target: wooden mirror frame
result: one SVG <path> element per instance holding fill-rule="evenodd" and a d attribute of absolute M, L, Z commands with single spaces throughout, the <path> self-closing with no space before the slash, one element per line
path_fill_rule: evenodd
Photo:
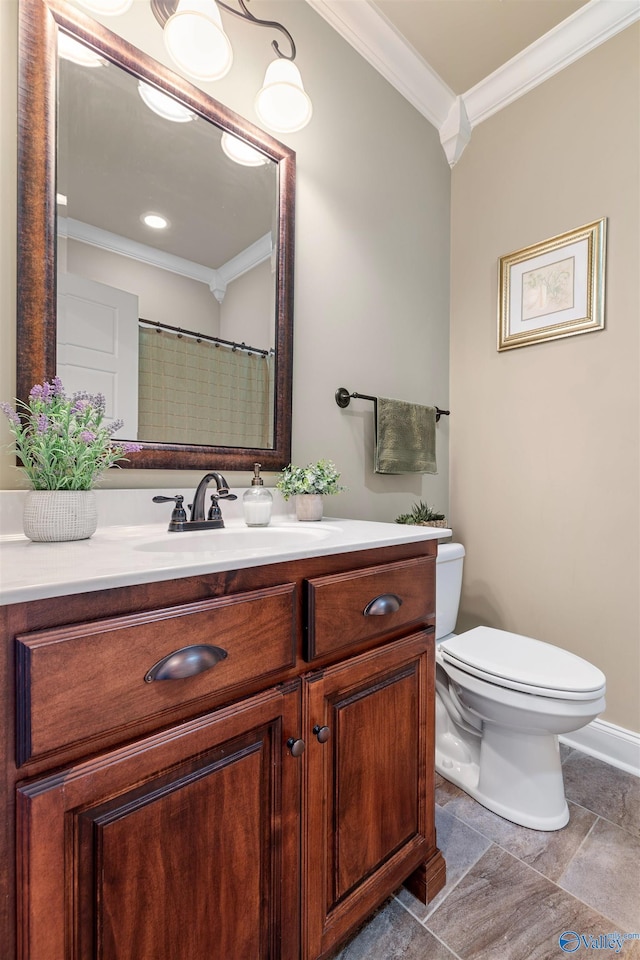
<path fill-rule="evenodd" d="M 264 470 L 279 470 L 290 462 L 291 446 L 293 330 L 294 218 L 295 206 L 295 152 L 62 0 L 20 0 L 18 122 L 17 397 L 25 401 L 32 386 L 56 375 L 56 185 L 57 33 L 61 28 L 137 78 L 158 87 L 213 124 L 257 148 L 278 164 L 279 202 L 277 236 L 275 368 L 274 383 L 274 443 L 272 449 L 145 442 L 141 451 L 121 465 L 128 468 L 249 470 L 259 461 Z"/>

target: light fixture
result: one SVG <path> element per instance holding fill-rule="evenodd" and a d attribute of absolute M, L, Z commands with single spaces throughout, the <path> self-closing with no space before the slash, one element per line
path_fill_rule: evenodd
<path fill-rule="evenodd" d="M 263 154 L 245 142 L 225 131 L 222 135 L 221 140 L 221 146 L 223 151 L 228 158 L 237 163 L 246 166 L 256 167 L 265 164 L 268 160 L 267 156 Z"/>
<path fill-rule="evenodd" d="M 278 132 L 294 132 L 303 128 L 310 120 L 312 113 L 311 102 L 304 89 L 299 70 L 295 64 L 296 48 L 292 36 L 284 26 L 276 21 L 258 19 L 247 9 L 248 0 L 237 0 L 238 10 L 221 0 L 150 0 L 152 12 L 164 31 L 165 45 L 170 56 L 183 73 L 198 80 L 215 80 L 225 76 L 231 66 L 233 55 L 230 42 L 223 28 L 220 9 L 247 22 L 277 30 L 284 34 L 290 45 L 290 53 L 283 52 L 275 39 L 271 44 L 278 58 L 267 67 L 264 84 L 256 99 L 256 112 L 264 125 Z"/>
<path fill-rule="evenodd" d="M 187 75 L 197 79 L 212 81 L 220 79 L 227 74 L 232 64 L 233 54 L 230 42 L 223 28 L 219 10 L 214 0 L 178 0 L 175 12 L 169 17 L 164 26 L 164 40 L 167 51 L 178 67 Z"/>
<path fill-rule="evenodd" d="M 143 81 L 138 81 L 138 88 L 139 95 L 147 107 L 164 119 L 174 122 L 188 122 L 196 118 L 196 114 L 167 94 Z"/>
<path fill-rule="evenodd" d="M 312 116 L 312 105 L 310 99 L 304 90 L 300 73 L 295 63 L 287 59 L 276 59 L 267 68 L 263 86 L 257 96 L 255 106 L 257 115 L 263 124 L 278 132 L 295 132 L 306 126 Z"/>
<path fill-rule="evenodd" d="M 65 59 L 81 66 L 90 67 L 100 67 L 106 65 L 106 61 L 87 46 L 60 30 L 58 37 L 58 53 L 61 58 Z"/>
<path fill-rule="evenodd" d="M 119 15 L 128 11 L 133 4 L 133 0 L 76 0 L 79 4 L 94 14 L 103 15 Z"/>
<path fill-rule="evenodd" d="M 151 212 L 141 215 L 140 220 L 147 226 L 153 229 L 166 229 L 169 225 L 169 221 L 163 216 L 157 213 Z"/>

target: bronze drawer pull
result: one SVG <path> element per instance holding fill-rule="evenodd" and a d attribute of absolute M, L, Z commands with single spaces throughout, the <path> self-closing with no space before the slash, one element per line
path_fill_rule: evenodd
<path fill-rule="evenodd" d="M 212 668 L 219 662 L 227 658 L 228 654 L 224 649 L 214 646 L 202 644 L 188 646 L 175 651 L 162 659 L 152 666 L 145 676 L 145 682 L 149 683 L 158 680 L 174 680 L 192 677 Z"/>
<path fill-rule="evenodd" d="M 291 736 L 287 741 L 287 746 L 291 754 L 294 758 L 298 758 L 304 753 L 306 745 L 303 739 L 297 739 Z"/>
<path fill-rule="evenodd" d="M 380 616 L 398 611 L 402 603 L 402 599 L 396 595 L 391 593 L 380 595 L 369 602 L 366 606 L 363 612 L 364 616 L 369 616 L 373 615 Z"/>

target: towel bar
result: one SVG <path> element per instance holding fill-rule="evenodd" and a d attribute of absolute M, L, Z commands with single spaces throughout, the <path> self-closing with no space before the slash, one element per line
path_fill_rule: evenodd
<path fill-rule="evenodd" d="M 345 387 L 341 387 L 336 390 L 335 397 L 335 401 L 339 407 L 344 408 L 349 406 L 351 398 L 365 399 L 373 402 L 375 407 L 375 412 L 377 416 L 377 397 L 356 392 L 349 392 Z M 450 416 L 450 410 L 443 410 L 436 406 L 436 422 L 438 422 L 441 416 Z"/>

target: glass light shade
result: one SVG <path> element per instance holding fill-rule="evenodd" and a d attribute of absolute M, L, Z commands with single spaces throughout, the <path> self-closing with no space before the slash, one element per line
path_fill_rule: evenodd
<path fill-rule="evenodd" d="M 190 110 L 163 92 L 140 80 L 138 86 L 138 92 L 145 105 L 155 113 L 164 119 L 175 122 L 187 122 L 195 119 L 196 115 Z"/>
<path fill-rule="evenodd" d="M 98 67 L 106 65 L 106 61 L 91 49 L 82 43 L 61 31 L 58 33 L 58 54 L 62 58 L 82 66 L 89 67 Z"/>
<path fill-rule="evenodd" d="M 133 4 L 133 0 L 76 0 L 80 5 L 93 13 L 100 15 L 119 15 L 128 11 Z"/>
<path fill-rule="evenodd" d="M 230 42 L 223 28 L 219 10 L 214 0 L 180 0 L 176 11 L 167 21 L 164 28 L 164 40 L 167 51 L 178 67 L 187 75 L 200 80 L 219 80 L 227 74 L 232 64 L 233 54 Z"/>
<path fill-rule="evenodd" d="M 222 135 L 221 142 L 222 149 L 226 156 L 233 161 L 244 166 L 259 166 L 265 164 L 268 158 L 263 154 L 243 141 L 225 131 Z"/>
<path fill-rule="evenodd" d="M 258 116 L 265 125 L 278 132 L 294 132 L 304 128 L 311 118 L 312 106 L 310 99 L 304 90 L 300 73 L 297 67 L 293 62 L 280 57 L 267 67 L 264 83 L 256 99 L 255 108 Z"/>

